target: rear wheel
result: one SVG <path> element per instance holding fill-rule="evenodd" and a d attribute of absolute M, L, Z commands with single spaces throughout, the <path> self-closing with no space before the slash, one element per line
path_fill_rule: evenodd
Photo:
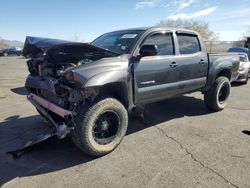
<path fill-rule="evenodd" d="M 224 109 L 227 105 L 227 102 L 230 94 L 231 88 L 230 82 L 228 78 L 226 77 L 220 76 L 222 77 L 218 77 L 209 91 L 207 91 L 204 95 L 204 101 L 207 107 L 212 110 L 215 111 L 220 111 Z"/>
<path fill-rule="evenodd" d="M 7 52 L 4 52 L 4 55 L 5 57 L 9 55 L 8 54 Z"/>
<path fill-rule="evenodd" d="M 92 156 L 102 156 L 109 153 L 115 149 L 119 145 L 126 133 L 128 124 L 128 117 L 127 112 L 124 106 L 120 102 L 115 99 L 111 98 L 107 98 L 90 105 L 85 105 L 81 106 L 78 112 L 76 119 L 76 124 L 75 128 L 71 133 L 72 138 L 77 147 L 82 151 Z"/>

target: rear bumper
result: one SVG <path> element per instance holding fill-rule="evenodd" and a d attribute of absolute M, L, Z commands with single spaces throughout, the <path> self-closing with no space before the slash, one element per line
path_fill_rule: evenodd
<path fill-rule="evenodd" d="M 70 116 L 74 115 L 73 114 L 73 112 L 62 108 L 42 98 L 32 93 L 30 93 L 27 97 L 30 102 L 37 108 L 41 108 L 42 106 L 42 108 L 50 111 L 54 113 L 63 118 Z"/>

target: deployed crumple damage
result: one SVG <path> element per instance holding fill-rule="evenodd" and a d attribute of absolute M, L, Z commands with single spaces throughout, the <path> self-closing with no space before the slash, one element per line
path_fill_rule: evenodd
<path fill-rule="evenodd" d="M 85 88 L 82 87 L 83 83 L 87 80 L 105 72 L 116 72 L 98 80 L 98 83 L 104 82 L 114 78 L 115 75 L 122 78 L 121 69 L 127 70 L 128 60 L 125 58 L 120 58 L 120 54 L 85 43 L 78 43 L 61 40 L 32 37 L 26 37 L 26 39 L 23 51 L 23 55 L 30 58 L 27 63 L 30 74 L 26 80 L 25 86 L 29 92 L 28 99 L 31 103 L 44 118 L 50 121 L 53 126 L 52 132 L 30 141 L 24 147 L 8 153 L 18 158 L 25 150 L 30 148 L 35 144 L 45 141 L 51 137 L 56 136 L 60 139 L 65 137 L 74 127 L 74 115 L 77 113 L 78 105 L 86 102 L 84 100 L 94 100 L 99 91 L 95 87 Z M 106 60 L 108 57 L 109 61 Z"/>
<path fill-rule="evenodd" d="M 43 77 L 50 77 L 57 78 L 62 76 L 66 72 L 70 69 L 74 68 L 78 69 L 79 65 L 84 65 L 84 66 L 88 64 L 104 58 L 117 57 L 121 55 L 121 54 L 114 52 L 98 47 L 94 46 L 90 44 L 84 43 L 69 42 L 55 39 L 48 39 L 31 37 L 27 37 L 26 40 L 23 51 L 24 56 L 31 58 L 27 63 L 31 75 Z"/>
<path fill-rule="evenodd" d="M 23 51 L 23 55 L 26 57 L 35 57 L 41 55 L 46 52 L 47 49 L 53 46 L 60 44 L 64 44 L 70 42 L 65 40 L 53 39 L 43 38 L 37 37 L 27 36 L 24 44 Z"/>
<path fill-rule="evenodd" d="M 72 42 L 64 40 L 54 39 L 45 38 L 33 37 L 27 36 L 25 42 L 23 50 L 23 55 L 29 57 L 36 57 L 45 53 L 47 53 L 55 59 L 53 60 L 58 60 L 58 61 L 62 60 L 63 56 L 64 56 L 69 59 L 69 56 L 73 56 L 75 58 L 82 59 L 85 55 L 86 57 L 91 56 L 89 53 L 97 55 L 102 55 L 107 57 L 111 57 L 120 55 L 120 54 L 98 47 L 91 45 L 87 43 L 82 43 Z"/>
<path fill-rule="evenodd" d="M 81 87 L 83 83 L 87 80 L 98 74 L 117 70 L 122 69 L 126 70 L 128 65 L 128 57 L 122 58 L 119 53 L 114 52 L 98 47 L 88 44 L 84 43 L 68 42 L 55 39 L 48 39 L 31 37 L 27 37 L 24 48 L 24 54 L 32 58 L 27 62 L 29 71 L 31 74 L 26 81 L 26 87 L 31 87 L 43 89 L 46 88 L 47 82 L 56 82 L 60 81 L 62 82 L 66 82 L 66 85 L 70 84 L 66 78 L 70 78 L 76 82 L 74 86 Z M 118 73 L 116 74 L 119 76 L 121 75 Z"/>
<path fill-rule="evenodd" d="M 84 59 L 89 60 L 95 60 L 107 57 L 115 57 L 120 55 L 122 55 L 117 53 L 101 48 L 85 43 L 72 43 L 74 42 L 70 43 L 60 44 L 52 47 L 47 50 L 46 57 L 51 59 L 54 62 L 59 63 L 70 62 L 79 61 Z"/>
<path fill-rule="evenodd" d="M 122 57 L 121 54 L 85 43 L 70 42 L 62 40 L 41 38 L 31 37 L 27 37 L 25 43 L 23 51 L 23 55 L 30 57 L 27 63 L 30 74 L 26 80 L 25 86 L 32 95 L 38 97 L 28 97 L 36 101 L 36 105 L 32 104 L 38 109 L 39 104 L 43 108 L 46 103 L 46 108 L 54 113 L 52 108 L 53 104 L 57 105 L 61 108 L 71 111 L 81 102 L 84 102 L 85 99 L 96 95 L 95 86 L 103 85 L 106 83 L 111 83 L 113 80 L 118 81 L 127 78 L 128 57 Z M 44 104 L 37 100 L 40 96 L 45 99 Z M 84 85 L 90 79 L 89 87 L 85 89 Z M 64 119 L 60 113 L 56 114 Z"/>

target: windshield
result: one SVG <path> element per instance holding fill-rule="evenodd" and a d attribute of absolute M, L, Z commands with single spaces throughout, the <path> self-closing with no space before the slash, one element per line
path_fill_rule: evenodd
<path fill-rule="evenodd" d="M 131 52 L 131 49 L 134 43 L 142 32 L 141 30 L 134 30 L 132 31 L 122 31 L 114 32 L 102 35 L 91 43 L 91 44 L 96 46 L 99 47 L 110 50 L 111 51 L 122 54 L 127 54 Z"/>

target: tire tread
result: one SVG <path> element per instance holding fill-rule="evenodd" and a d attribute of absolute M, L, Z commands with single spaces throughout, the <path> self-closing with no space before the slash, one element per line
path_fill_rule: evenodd
<path fill-rule="evenodd" d="M 127 112 L 124 106 L 117 100 L 113 98 L 107 98 L 105 99 L 100 99 L 98 100 L 92 104 L 89 103 L 84 105 L 80 106 L 79 112 L 75 120 L 76 124 L 75 129 L 72 133 L 71 135 L 72 139 L 78 148 L 85 153 L 92 156 L 102 156 L 114 150 L 118 145 L 114 148 L 111 149 L 113 150 L 105 151 L 99 151 L 92 147 L 91 143 L 89 142 L 88 135 L 86 131 L 86 126 L 91 126 L 86 124 L 92 116 L 96 113 L 96 109 L 106 105 L 113 105 L 117 107 L 123 111 L 123 113 L 126 113 L 125 122 L 124 122 L 127 127 L 128 121 Z M 120 141 L 119 144 L 122 140 L 122 137 Z"/>

